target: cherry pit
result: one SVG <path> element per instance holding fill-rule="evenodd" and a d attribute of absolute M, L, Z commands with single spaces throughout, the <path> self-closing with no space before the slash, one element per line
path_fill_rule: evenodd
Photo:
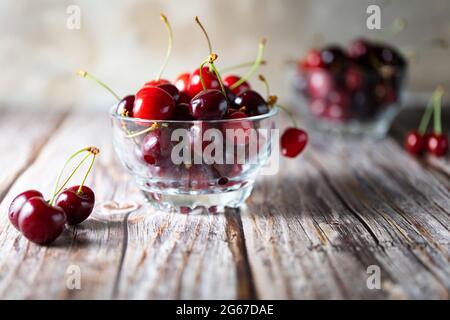
<path fill-rule="evenodd" d="M 21 193 L 14 198 L 8 210 L 8 216 L 11 224 L 25 236 L 28 240 L 40 245 L 46 245 L 51 243 L 59 237 L 63 231 L 66 224 L 71 225 L 75 225 L 80 223 L 87 219 L 93 210 L 95 202 L 95 194 L 89 187 L 85 185 L 86 180 L 92 168 L 99 149 L 95 147 L 87 147 L 76 152 L 68 159 L 61 172 L 56 182 L 55 189 L 51 200 L 46 200 L 43 194 L 37 190 L 28 190 Z M 80 185 L 76 185 L 68 188 L 66 186 L 76 172 L 90 156 L 92 160 Z M 76 157 L 81 154 L 86 154 L 61 185 L 60 184 L 63 174 L 68 164 Z"/>

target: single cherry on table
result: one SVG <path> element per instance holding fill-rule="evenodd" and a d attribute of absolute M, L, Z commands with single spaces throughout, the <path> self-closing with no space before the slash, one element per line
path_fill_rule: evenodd
<path fill-rule="evenodd" d="M 95 201 L 95 195 L 91 188 L 87 186 L 83 185 L 81 188 L 77 185 L 66 189 L 60 193 L 57 197 L 55 201 L 55 205 L 61 208 L 66 213 L 67 219 L 67 224 L 71 225 L 75 225 L 80 223 L 87 219 L 92 212 L 94 207 Z"/>

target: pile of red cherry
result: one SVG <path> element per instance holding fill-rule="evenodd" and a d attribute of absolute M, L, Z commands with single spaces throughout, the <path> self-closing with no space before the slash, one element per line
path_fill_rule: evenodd
<path fill-rule="evenodd" d="M 371 120 L 381 112 L 398 101 L 407 65 L 406 61 L 396 49 L 383 43 L 377 43 L 364 39 L 357 39 L 351 43 L 346 51 L 338 46 L 329 46 L 319 50 L 310 50 L 298 64 L 298 72 L 294 86 L 308 99 L 310 111 L 315 117 L 341 122 L 353 119 L 364 121 Z"/>
<path fill-rule="evenodd" d="M 84 184 L 94 162 L 95 158 L 99 151 L 96 147 L 89 147 L 79 151 L 69 158 L 69 162 L 74 156 L 86 151 L 88 153 L 66 180 L 61 187 L 58 186 L 62 173 L 58 179 L 52 200 L 46 201 L 42 193 L 36 190 L 28 190 L 17 195 L 13 200 L 8 211 L 8 217 L 13 226 L 23 234 L 28 240 L 41 245 L 49 244 L 58 238 L 63 231 L 65 224 L 72 225 L 79 224 L 89 217 L 94 207 L 95 201 L 95 196 L 93 191 Z M 91 164 L 81 184 L 67 188 L 64 188 L 75 172 L 91 154 L 92 158 Z"/>
<path fill-rule="evenodd" d="M 440 157 L 447 154 L 449 147 L 449 142 L 447 136 L 442 132 L 441 115 L 443 89 L 439 86 L 434 92 L 426 109 L 423 115 L 418 129 L 410 131 L 405 137 L 404 146 L 409 153 L 413 155 L 421 155 L 427 152 L 432 155 Z M 432 132 L 426 132 L 432 115 L 434 115 L 434 127 Z"/>
<path fill-rule="evenodd" d="M 161 77 L 168 60 L 172 46 L 172 32 L 166 16 L 160 15 L 169 33 L 169 46 L 165 61 L 157 77 L 153 80 L 149 81 L 134 95 L 128 95 L 121 98 L 108 87 L 85 71 L 78 72 L 82 76 L 91 78 L 112 93 L 119 101 L 116 111 L 121 116 L 150 120 L 173 120 L 186 121 L 197 120 L 190 129 L 192 133 L 192 139 L 203 139 L 201 133 L 209 126 L 208 121 L 225 119 L 242 120 L 241 122 L 235 121 L 231 124 L 223 124 L 237 130 L 242 128 L 244 132 L 252 127 L 252 121 L 248 121 L 249 117 L 258 116 L 268 113 L 275 103 L 277 98 L 268 95 L 267 100 L 262 97 L 259 93 L 253 90 L 247 80 L 256 70 L 261 63 L 265 40 L 261 41 L 259 46 L 258 57 L 251 67 L 250 71 L 243 77 L 235 75 L 229 75 L 222 78 L 216 68 L 214 62 L 218 56 L 212 52 L 210 40 L 204 28 L 196 16 L 196 20 L 207 38 L 210 53 L 207 59 L 195 71 L 180 74 L 173 83 Z M 167 162 L 170 155 L 170 129 L 155 125 L 147 131 L 141 146 L 141 158 L 150 165 L 159 165 L 163 162 Z M 282 154 L 288 157 L 295 157 L 303 150 L 307 143 L 308 137 L 305 131 L 295 127 L 287 129 L 282 136 L 281 140 Z"/>

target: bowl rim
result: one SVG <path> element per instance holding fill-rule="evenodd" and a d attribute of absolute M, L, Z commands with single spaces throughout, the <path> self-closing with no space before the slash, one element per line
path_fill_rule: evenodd
<path fill-rule="evenodd" d="M 128 117 L 117 114 L 116 111 L 117 104 L 110 108 L 110 117 L 122 121 L 126 121 L 132 123 L 137 123 L 141 125 L 148 123 L 148 124 L 159 123 L 165 123 L 182 124 L 186 123 L 188 124 L 192 123 L 193 124 L 201 122 L 208 123 L 227 123 L 247 121 L 257 121 L 273 117 L 277 115 L 279 111 L 279 107 L 275 106 L 270 108 L 269 112 L 259 115 L 245 118 L 237 119 L 229 119 L 207 120 L 156 120 L 144 119 L 132 117 Z"/>

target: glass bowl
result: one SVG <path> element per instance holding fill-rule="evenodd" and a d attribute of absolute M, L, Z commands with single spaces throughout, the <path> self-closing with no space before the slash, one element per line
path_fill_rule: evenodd
<path fill-rule="evenodd" d="M 291 77 L 291 96 L 292 104 L 297 107 L 308 121 L 314 127 L 322 131 L 331 131 L 337 133 L 348 134 L 381 138 L 385 136 L 394 118 L 398 112 L 403 99 L 406 75 L 406 70 L 390 69 L 377 70 L 361 68 L 357 66 L 350 66 L 338 72 L 332 72 L 323 68 L 303 68 L 299 66 Z"/>
<path fill-rule="evenodd" d="M 178 121 L 173 120 L 157 121 L 118 116 L 114 108 L 110 111 L 113 133 L 113 145 L 119 159 L 132 176 L 150 203 L 158 209 L 186 213 L 208 210 L 210 212 L 222 211 L 224 207 L 238 208 L 250 195 L 254 182 L 260 171 L 269 158 L 276 138 L 275 121 L 278 109 L 273 107 L 267 114 L 241 119 L 201 121 Z"/>

